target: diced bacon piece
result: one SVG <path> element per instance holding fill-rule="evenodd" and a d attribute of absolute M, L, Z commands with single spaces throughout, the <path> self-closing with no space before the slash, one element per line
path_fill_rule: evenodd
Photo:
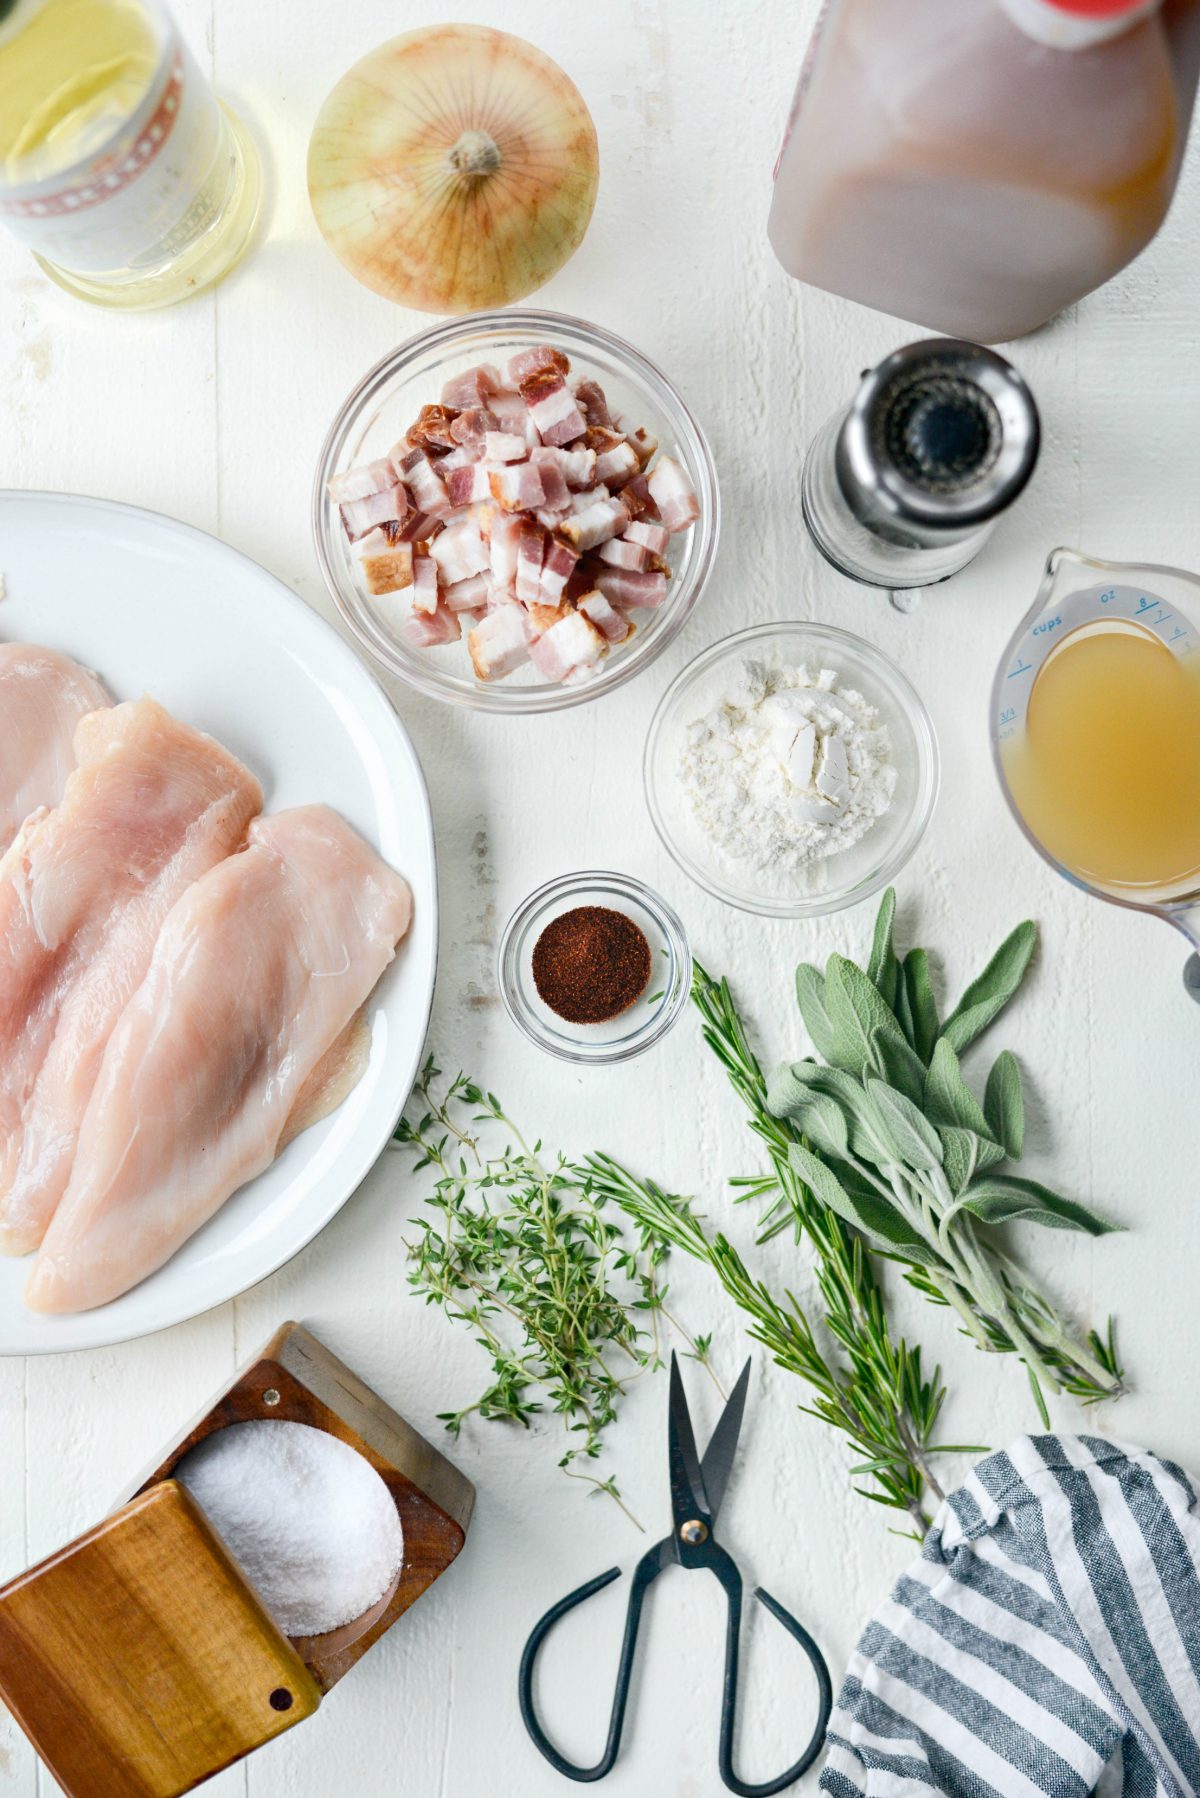
<path fill-rule="evenodd" d="M 509 512 L 532 511 L 545 503 L 545 493 L 538 465 L 531 463 L 503 464 L 488 471 L 492 495 L 503 509 Z"/>
<path fill-rule="evenodd" d="M 627 438 L 637 455 L 641 467 L 644 471 L 652 459 L 658 447 L 658 440 L 643 427 L 639 427 L 627 433 Z"/>
<path fill-rule="evenodd" d="M 452 469 L 446 479 L 446 487 L 451 506 L 458 507 L 489 499 L 490 488 L 487 470 L 483 462 L 473 462 L 465 467 Z"/>
<path fill-rule="evenodd" d="M 415 510 L 403 523 L 400 529 L 400 537 L 415 544 L 426 543 L 439 533 L 443 527 L 444 520 Z"/>
<path fill-rule="evenodd" d="M 402 627 L 402 634 L 417 647 L 428 648 L 444 645 L 461 639 L 461 623 L 457 614 L 440 605 L 432 615 L 414 611 Z"/>
<path fill-rule="evenodd" d="M 584 491 L 572 493 L 571 500 L 571 508 L 574 513 L 586 510 L 601 499 L 606 500 L 611 497 L 609 489 L 604 484 L 598 484 L 590 489 Z"/>
<path fill-rule="evenodd" d="M 444 481 L 453 470 L 473 465 L 481 460 L 481 447 L 457 445 L 453 450 L 439 456 L 436 465 L 437 472 Z"/>
<path fill-rule="evenodd" d="M 597 382 L 591 379 L 582 379 L 575 384 L 576 399 L 585 411 L 589 424 L 612 429 L 614 425 L 614 420 L 609 410 L 605 394 Z"/>
<path fill-rule="evenodd" d="M 643 546 L 630 541 L 625 536 L 610 540 L 600 545 L 595 553 L 600 560 L 614 567 L 643 572 L 650 566 L 651 552 Z"/>
<path fill-rule="evenodd" d="M 565 520 L 559 528 L 561 536 L 574 548 L 582 552 L 591 549 L 623 532 L 629 522 L 629 514 L 619 498 L 605 498 L 596 501 Z"/>
<path fill-rule="evenodd" d="M 700 506 L 685 471 L 679 463 L 671 457 L 663 456 L 648 475 L 649 490 L 657 505 L 664 525 L 673 533 L 687 528 L 700 517 Z"/>
<path fill-rule="evenodd" d="M 634 519 L 658 522 L 660 518 L 659 509 L 650 491 L 646 475 L 642 473 L 629 480 L 622 489 L 622 497 Z"/>
<path fill-rule="evenodd" d="M 645 547 L 652 555 L 661 555 L 666 549 L 670 534 L 664 525 L 652 523 L 642 520 L 633 520 L 624 534 L 625 540 Z"/>
<path fill-rule="evenodd" d="M 444 588 L 443 599 L 447 607 L 457 613 L 476 610 L 485 610 L 488 603 L 490 584 L 485 574 L 480 573 Z"/>
<path fill-rule="evenodd" d="M 477 524 L 469 519 L 445 529 L 431 545 L 430 554 L 440 570 L 444 585 L 450 586 L 486 570 L 489 565 L 488 551 L 482 540 Z"/>
<path fill-rule="evenodd" d="M 538 509 L 534 515 L 539 525 L 548 533 L 553 533 L 570 514 L 570 506 L 556 508 L 543 507 Z"/>
<path fill-rule="evenodd" d="M 351 545 L 351 554 L 360 558 L 370 554 L 378 553 L 406 540 L 403 526 L 399 520 L 388 520 L 373 529 Z"/>
<path fill-rule="evenodd" d="M 569 359 L 563 352 L 549 345 L 536 345 L 513 356 L 507 366 L 507 377 L 512 386 L 518 387 L 526 380 L 540 373 L 555 372 L 565 377 L 570 371 Z"/>
<path fill-rule="evenodd" d="M 462 409 L 488 405 L 489 396 L 501 388 L 499 372 L 491 365 L 481 365 L 472 368 L 454 377 L 445 384 L 442 391 L 441 402 L 444 407 Z"/>
<path fill-rule="evenodd" d="M 452 426 L 453 438 L 456 444 L 474 449 L 482 456 L 484 440 L 488 432 L 497 430 L 499 422 L 494 413 L 486 406 L 466 408 L 455 418 Z"/>
<path fill-rule="evenodd" d="M 600 631 L 610 643 L 622 642 L 633 633 L 635 627 L 627 617 L 613 606 L 603 593 L 596 589 L 582 597 L 578 602 L 578 608 Z"/>
<path fill-rule="evenodd" d="M 593 450 L 577 446 L 571 449 L 564 449 L 550 444 L 533 449 L 531 459 L 540 465 L 552 464 L 560 470 L 569 488 L 577 490 L 584 490 L 593 486 L 596 480 L 596 456 Z"/>
<path fill-rule="evenodd" d="M 457 439 L 451 430 L 456 415 L 444 405 L 425 405 L 406 433 L 404 441 L 410 447 L 421 448 L 427 452 L 452 449 Z"/>
<path fill-rule="evenodd" d="M 437 609 L 439 596 L 437 564 L 429 556 L 417 556 L 411 561 L 413 591 L 412 600 L 414 611 L 432 615 Z"/>
<path fill-rule="evenodd" d="M 500 429 L 524 436 L 528 412 L 524 401 L 518 391 L 506 389 L 489 396 L 488 408 L 498 421 Z"/>
<path fill-rule="evenodd" d="M 517 599 L 527 604 L 538 601 L 541 591 L 541 574 L 545 540 L 543 531 L 536 525 L 523 521 L 520 532 L 515 587 Z"/>
<path fill-rule="evenodd" d="M 490 612 L 468 633 L 468 645 L 476 675 L 481 681 L 503 679 L 529 659 L 532 630 L 524 607 L 507 601 Z"/>
<path fill-rule="evenodd" d="M 497 512 L 492 518 L 489 535 L 490 564 L 493 577 L 499 587 L 514 587 L 517 570 L 519 545 L 522 523 L 518 516 Z"/>
<path fill-rule="evenodd" d="M 485 434 L 483 447 L 485 460 L 494 463 L 506 463 L 524 460 L 528 454 L 528 447 L 523 434 L 492 429 Z"/>
<path fill-rule="evenodd" d="M 450 502 L 443 482 L 423 450 L 402 445 L 393 447 L 392 458 L 397 477 L 408 489 L 418 511 L 437 517 L 450 509 Z"/>
<path fill-rule="evenodd" d="M 412 584 L 414 565 L 412 546 L 406 542 L 390 543 L 382 532 L 372 532 L 370 537 L 362 540 L 364 545 L 371 544 L 359 556 L 362 582 L 367 592 L 373 596 L 398 591 Z"/>
<path fill-rule="evenodd" d="M 344 529 L 352 543 L 376 527 L 387 522 L 402 522 L 409 512 L 408 496 L 404 486 L 396 482 L 391 488 L 341 505 L 340 513 Z"/>
<path fill-rule="evenodd" d="M 566 512 L 570 509 L 571 493 L 562 470 L 555 463 L 537 463 L 536 466 L 542 482 L 545 506 L 550 510 Z"/>
<path fill-rule="evenodd" d="M 640 471 L 641 465 L 636 451 L 631 444 L 621 438 L 617 443 L 597 455 L 595 473 L 598 480 L 617 489 Z"/>
<path fill-rule="evenodd" d="M 574 671 L 594 664 L 607 651 L 607 640 L 591 620 L 576 612 L 571 612 L 534 641 L 529 652 L 538 670 L 547 680 L 563 680 Z"/>
<path fill-rule="evenodd" d="M 377 493 L 388 490 L 395 484 L 396 476 L 389 458 L 383 457 L 331 476 L 326 485 L 330 500 L 339 505 L 368 498 Z"/>
<path fill-rule="evenodd" d="M 588 423 L 561 374 L 552 372 L 531 377 L 522 382 L 520 388 L 531 418 L 543 443 L 560 446 L 567 444 L 584 434 Z"/>
<path fill-rule="evenodd" d="M 563 596 L 568 581 L 580 558 L 577 552 L 557 539 L 552 538 L 547 541 L 541 572 L 541 599 L 546 604 L 557 605 Z"/>
<path fill-rule="evenodd" d="M 665 574 L 658 572 L 639 572 L 600 566 L 594 572 L 594 584 L 614 606 L 653 609 L 661 605 L 666 598 L 667 582 Z"/>
<path fill-rule="evenodd" d="M 535 602 L 526 607 L 535 635 L 541 635 L 570 614 L 573 609 L 564 604 Z"/>

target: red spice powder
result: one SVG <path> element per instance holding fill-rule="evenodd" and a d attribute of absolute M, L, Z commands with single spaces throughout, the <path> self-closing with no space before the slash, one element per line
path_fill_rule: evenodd
<path fill-rule="evenodd" d="M 532 969 L 535 986 L 544 1003 L 565 1021 L 581 1024 L 605 1023 L 629 1008 L 646 989 L 652 972 L 652 953 L 645 934 L 629 917 L 613 909 L 589 904 L 567 911 L 548 924 L 539 937 L 532 953 Z"/>

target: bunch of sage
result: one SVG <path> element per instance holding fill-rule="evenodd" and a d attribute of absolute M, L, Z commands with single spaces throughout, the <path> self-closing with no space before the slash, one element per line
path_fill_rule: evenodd
<path fill-rule="evenodd" d="M 908 1282 L 935 1302 L 953 1307 L 966 1333 L 986 1352 L 1014 1352 L 1023 1361 L 1044 1423 L 1050 1427 L 1044 1392 L 1068 1392 L 1087 1403 L 1117 1396 L 1123 1387 L 1111 1332 L 1079 1339 L 1040 1287 L 990 1229 L 1017 1218 L 1050 1228 L 1102 1234 L 1113 1227 L 1085 1206 L 1032 1180 L 998 1170 L 1021 1157 L 1024 1144 L 1024 1111 L 1019 1067 L 1010 1052 L 1001 1052 L 991 1067 L 981 1103 L 963 1078 L 959 1057 L 998 1017 L 1021 985 L 1034 949 L 1036 930 L 1029 921 L 1016 927 L 944 1021 L 939 1017 L 926 953 L 918 948 L 898 959 L 894 942 L 895 894 L 889 888 L 880 910 L 867 969 L 839 955 L 830 956 L 824 974 L 806 963 L 797 972 L 797 993 L 804 1024 L 824 1064 L 808 1058 L 782 1068 L 768 1087 L 769 1109 L 803 1133 L 788 1149 L 792 1169 L 818 1199 L 881 1253 L 905 1266 Z"/>

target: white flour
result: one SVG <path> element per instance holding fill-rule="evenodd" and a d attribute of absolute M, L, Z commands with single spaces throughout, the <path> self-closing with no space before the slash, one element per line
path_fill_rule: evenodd
<path fill-rule="evenodd" d="M 874 708 L 854 689 L 842 684 L 835 670 L 775 665 L 747 658 L 721 705 L 689 726 L 680 759 L 680 778 L 694 817 L 720 857 L 763 871 L 788 874 L 857 844 L 889 808 L 897 779 L 887 731 Z"/>

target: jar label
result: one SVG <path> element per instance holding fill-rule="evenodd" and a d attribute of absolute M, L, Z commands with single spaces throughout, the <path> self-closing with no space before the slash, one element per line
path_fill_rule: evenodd
<path fill-rule="evenodd" d="M 204 230 L 204 195 L 221 137 L 221 120 L 216 101 L 182 41 L 173 33 L 152 86 L 134 113 L 93 157 L 40 182 L 0 188 L 0 221 L 32 250 L 72 271 L 95 272 L 153 264 Z M 211 209 L 215 218 L 222 197 L 216 194 Z"/>

